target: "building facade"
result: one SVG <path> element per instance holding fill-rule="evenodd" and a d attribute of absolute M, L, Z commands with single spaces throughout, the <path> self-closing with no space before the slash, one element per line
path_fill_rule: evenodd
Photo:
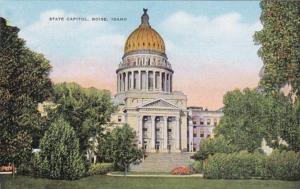
<path fill-rule="evenodd" d="M 192 152 L 198 151 L 200 147 L 201 140 L 209 138 L 212 138 L 214 135 L 213 129 L 219 124 L 220 120 L 223 115 L 223 113 L 222 109 L 215 111 L 204 110 L 202 107 L 188 107 L 188 112 L 189 118 L 188 127 L 189 135 L 188 133 L 189 139 L 189 151 Z"/>
<path fill-rule="evenodd" d="M 173 91 L 173 76 L 174 72 L 165 52 L 165 45 L 161 36 L 151 26 L 149 22 L 149 17 L 147 13 L 147 9 L 144 9 L 144 13 L 141 18 L 141 23 L 129 36 L 126 41 L 124 49 L 124 54 L 120 63 L 116 71 L 117 79 L 117 93 L 112 100 L 118 108 L 112 115 L 111 120 L 114 125 L 119 125 L 128 124 L 136 131 L 138 140 L 138 146 L 148 152 L 171 152 L 192 151 L 190 148 L 189 138 L 193 137 L 189 131 L 187 101 L 187 97 L 183 92 L 177 91 Z"/>
<path fill-rule="evenodd" d="M 144 9 L 144 13 L 141 18 L 141 24 L 129 36 L 125 44 L 124 54 L 116 72 L 117 76 L 117 93 L 114 97 L 114 103 L 118 106 L 118 110 L 112 114 L 112 120 L 114 123 L 121 124 L 127 123 L 134 128 L 138 136 L 138 145 L 143 148 L 148 152 L 179 152 L 186 149 L 187 143 L 187 97 L 181 92 L 177 92 L 173 91 L 173 74 L 174 72 L 165 52 L 165 45 L 163 40 L 159 34 L 149 25 L 149 17 L 147 13 L 147 9 Z"/>

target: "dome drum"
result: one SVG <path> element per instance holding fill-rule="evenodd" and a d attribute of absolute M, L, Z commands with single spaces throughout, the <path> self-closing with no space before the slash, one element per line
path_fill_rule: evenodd
<path fill-rule="evenodd" d="M 131 91 L 140 92 L 144 93 L 145 92 L 152 92 L 171 93 L 172 91 L 173 76 L 173 72 L 163 68 L 154 67 L 156 68 L 149 67 L 145 67 L 143 68 L 131 67 L 133 68 L 123 69 L 118 71 L 117 74 L 117 88 L 118 94 Z"/>
<path fill-rule="evenodd" d="M 167 59 L 168 58 L 159 55 L 147 54 L 142 54 L 136 55 L 136 54 L 134 55 L 129 55 L 122 59 L 124 60 L 119 64 L 119 67 L 117 71 L 121 69 L 135 67 L 156 67 L 168 69 L 169 71 L 173 72 L 171 65 Z"/>

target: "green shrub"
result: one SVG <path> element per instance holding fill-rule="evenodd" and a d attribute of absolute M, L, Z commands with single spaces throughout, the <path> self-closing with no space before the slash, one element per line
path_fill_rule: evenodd
<path fill-rule="evenodd" d="M 46 132 L 44 136 L 41 141 L 40 146 L 41 151 L 34 156 L 34 163 L 33 163 L 35 176 L 39 177 L 43 177 L 53 179 L 59 179 L 72 180 L 77 179 L 85 175 L 85 167 L 83 159 L 79 151 L 79 140 L 76 136 L 75 132 L 71 126 L 65 121 L 61 118 L 59 118 L 54 121 Z"/>
<path fill-rule="evenodd" d="M 203 161 L 201 160 L 198 161 L 198 160 L 194 162 L 192 168 L 193 166 L 193 171 L 196 173 L 202 173 L 203 171 Z"/>
<path fill-rule="evenodd" d="M 276 150 L 269 156 L 267 156 L 258 152 L 250 153 L 243 151 L 236 153 L 227 154 L 223 153 L 217 153 L 204 161 L 203 166 L 203 170 L 205 178 L 224 179 L 245 179 L 249 178 L 258 177 L 265 179 L 297 180 L 300 180 L 300 152 L 288 151 L 283 151 Z"/>
<path fill-rule="evenodd" d="M 216 153 L 230 153 L 235 152 L 237 151 L 235 147 L 236 146 L 230 145 L 228 141 L 226 141 L 224 137 L 222 135 L 217 137 L 202 140 L 200 144 L 200 148 L 198 152 L 194 156 L 196 160 L 204 160 L 208 158 L 210 154 L 211 155 L 212 155 Z"/>
<path fill-rule="evenodd" d="M 209 157 L 204 163 L 203 168 L 205 178 L 226 179 L 246 179 L 254 177 L 260 176 L 261 172 L 261 162 L 265 155 L 258 153 L 249 153 L 245 151 L 240 151 L 242 152 L 229 154 L 221 153 L 217 153 L 214 155 Z"/>
<path fill-rule="evenodd" d="M 28 161 L 28 162 L 23 163 L 18 166 L 17 169 L 17 174 L 19 175 L 32 176 L 33 174 L 33 166 L 32 161 Z"/>
<path fill-rule="evenodd" d="M 94 175 L 105 174 L 113 170 L 113 166 L 112 163 L 99 163 L 95 164 L 92 164 L 89 169 L 87 173 L 87 175 Z"/>
<path fill-rule="evenodd" d="M 262 178 L 267 179 L 272 179 L 293 180 L 300 180 L 300 152 L 288 151 L 283 151 L 281 152 L 277 150 L 274 150 L 271 155 L 266 158 L 263 162 L 262 168 L 263 166 Z"/>

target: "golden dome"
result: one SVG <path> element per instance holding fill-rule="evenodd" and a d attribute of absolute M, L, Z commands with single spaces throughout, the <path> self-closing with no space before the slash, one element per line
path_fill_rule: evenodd
<path fill-rule="evenodd" d="M 141 18 L 141 25 L 130 34 L 126 41 L 124 50 L 125 54 L 131 52 L 143 50 L 148 50 L 160 53 L 165 53 L 165 45 L 163 40 L 161 36 L 153 29 L 151 27 L 149 24 L 149 17 L 147 13 L 147 9 L 143 9 L 144 13 Z"/>

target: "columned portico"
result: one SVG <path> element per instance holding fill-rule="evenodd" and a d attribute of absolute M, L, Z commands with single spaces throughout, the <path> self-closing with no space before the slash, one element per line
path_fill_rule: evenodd
<path fill-rule="evenodd" d="M 180 145 L 180 126 L 178 121 L 179 117 L 175 115 L 170 115 L 166 116 L 160 115 L 148 115 L 144 114 L 143 116 L 138 116 L 139 139 L 139 146 L 146 150 L 148 152 L 178 152 L 181 150 Z"/>

